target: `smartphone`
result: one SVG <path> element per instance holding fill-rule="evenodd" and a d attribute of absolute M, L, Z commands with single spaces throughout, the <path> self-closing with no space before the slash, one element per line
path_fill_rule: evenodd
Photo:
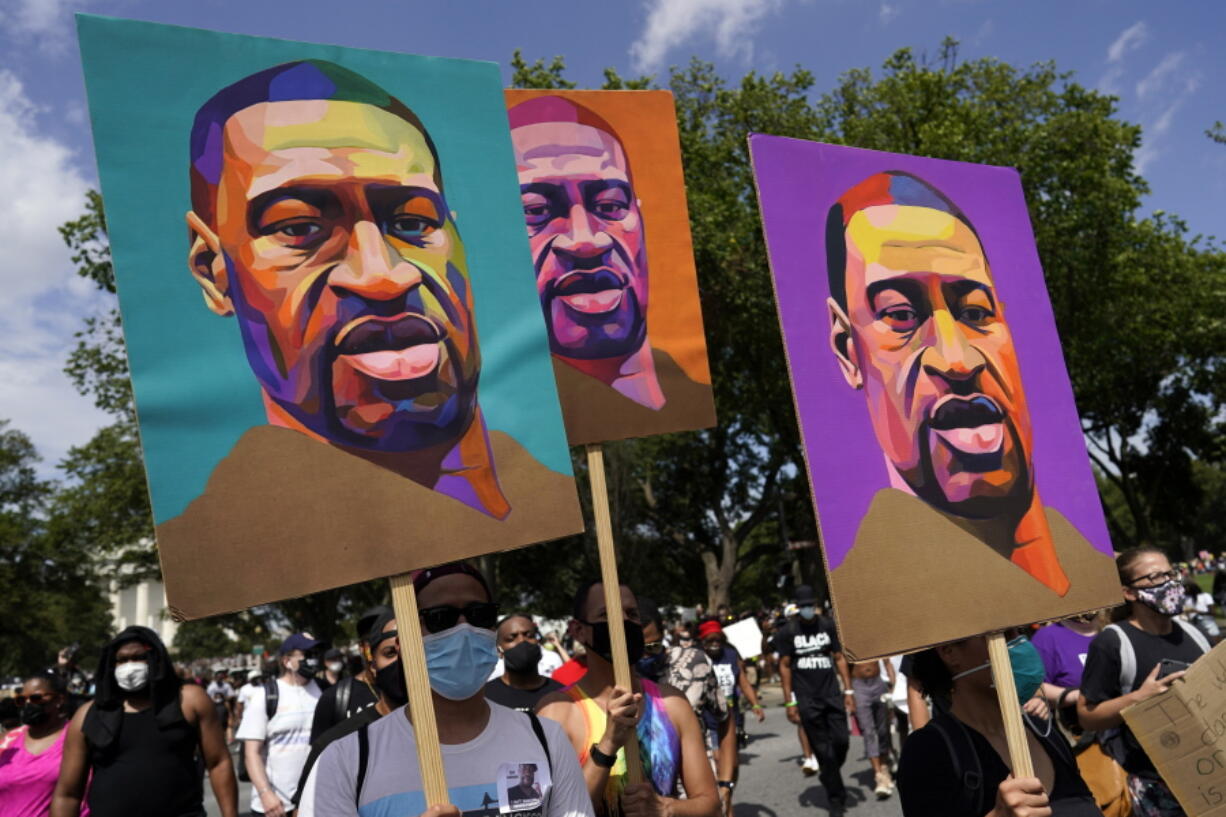
<path fill-rule="evenodd" d="M 1191 666 L 1185 662 L 1167 658 L 1160 662 L 1157 678 L 1161 679 L 1175 672 L 1186 670 Z"/>

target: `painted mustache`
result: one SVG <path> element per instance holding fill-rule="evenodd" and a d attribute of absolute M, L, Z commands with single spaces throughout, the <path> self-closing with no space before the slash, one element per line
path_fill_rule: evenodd
<path fill-rule="evenodd" d="M 949 430 L 957 428 L 970 428 L 1002 422 L 1004 418 L 1004 413 L 993 399 L 983 395 L 977 395 L 970 398 L 949 396 L 938 403 L 932 413 L 929 424 L 933 430 Z"/>
<path fill-rule="evenodd" d="M 944 398 L 935 406 L 928 425 L 934 433 L 952 448 L 965 454 L 984 455 L 1000 451 L 1003 444 L 1005 433 L 1003 412 L 995 401 L 983 395 L 977 395 L 969 398 L 951 395 Z"/>
<path fill-rule="evenodd" d="M 340 355 L 354 355 L 372 352 L 401 350 L 415 345 L 439 342 L 445 335 L 434 322 L 419 314 L 404 314 L 390 319 L 367 316 L 352 321 L 341 330 L 335 342 L 336 353 Z"/>
<path fill-rule="evenodd" d="M 554 296 L 567 296 L 600 292 L 612 289 L 625 289 L 628 285 L 628 281 L 621 275 L 606 266 L 595 270 L 573 271 L 561 277 L 550 285 L 550 294 Z"/>

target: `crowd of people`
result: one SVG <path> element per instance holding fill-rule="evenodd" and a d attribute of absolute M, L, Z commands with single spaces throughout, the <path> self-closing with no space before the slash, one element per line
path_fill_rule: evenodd
<path fill-rule="evenodd" d="M 62 651 L 56 665 L 25 680 L 0 715 L 0 816 L 203 815 L 206 778 L 222 815 L 487 814 L 562 817 L 661 815 L 731 817 L 746 717 L 765 718 L 761 687 L 780 682 L 785 719 L 796 726 L 801 775 L 818 777 L 832 815 L 844 814 L 851 803 L 843 773 L 854 727 L 872 767 L 875 798 L 898 797 L 903 815 L 1175 817 L 1184 813 L 1120 714 L 1126 706 L 1163 693 L 1220 637 L 1212 609 L 1223 601 L 1201 592 L 1189 567 L 1174 568 L 1161 550 L 1141 547 L 1117 557 L 1124 607 L 1010 633 L 1009 654 L 1035 772 L 1031 778 L 1011 775 L 1004 725 L 983 635 L 886 661 L 848 662 L 835 627 L 812 587 L 798 586 L 786 606 L 756 614 L 763 634 L 760 655 L 745 659 L 724 632 L 736 619 L 727 608 L 685 619 L 667 617 L 656 602 L 622 586 L 623 628 L 635 678 L 630 688 L 615 684 L 603 585 L 590 583 L 577 591 L 566 633 L 543 638 L 531 612 L 502 610 L 480 572 L 462 561 L 415 574 L 425 656 L 451 804 L 427 808 L 420 777 L 396 618 L 389 607 L 374 608 L 357 621 L 358 660 L 302 632 L 284 639 L 268 672 L 216 669 L 209 678 L 183 677 L 154 631 L 130 626 L 106 645 L 92 680 L 74 664 L 72 648 Z M 239 803 L 238 780 L 251 782 L 250 802 Z"/>

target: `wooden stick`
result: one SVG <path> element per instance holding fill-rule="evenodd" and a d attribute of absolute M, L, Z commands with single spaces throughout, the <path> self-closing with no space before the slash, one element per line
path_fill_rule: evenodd
<path fill-rule="evenodd" d="M 609 505 L 602 446 L 598 443 L 586 445 L 602 581 L 612 654 L 615 686 L 633 690 L 623 623 L 624 618 Z M 628 783 L 642 783 L 642 766 L 636 730 L 635 735 L 624 745 Z M 641 706 L 651 705 L 645 699 Z"/>
<path fill-rule="evenodd" d="M 405 675 L 422 783 L 427 806 L 445 805 L 450 802 L 425 658 L 415 590 L 409 573 L 396 575 L 390 578 L 392 602 L 397 624 L 401 662 Z"/>
<path fill-rule="evenodd" d="M 1013 775 L 1017 778 L 1034 776 L 1032 760 L 1030 753 L 1019 700 L 1017 694 L 1005 639 L 1003 633 L 995 633 L 987 636 L 990 665 L 1003 720 Z"/>

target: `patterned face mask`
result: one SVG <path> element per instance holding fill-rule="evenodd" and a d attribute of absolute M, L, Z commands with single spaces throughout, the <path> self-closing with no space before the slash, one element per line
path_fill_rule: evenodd
<path fill-rule="evenodd" d="M 1182 612 L 1186 595 L 1185 587 L 1179 580 L 1170 580 L 1157 586 L 1142 588 L 1133 588 L 1140 602 L 1161 614 L 1167 616 L 1173 616 Z"/>

